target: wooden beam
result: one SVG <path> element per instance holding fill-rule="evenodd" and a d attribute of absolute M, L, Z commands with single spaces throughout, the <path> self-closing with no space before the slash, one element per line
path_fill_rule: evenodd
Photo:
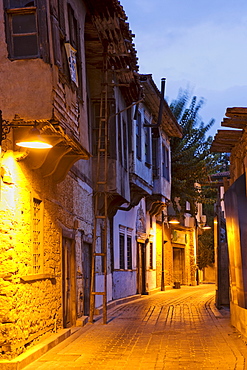
<path fill-rule="evenodd" d="M 247 127 L 247 117 L 245 118 L 239 117 L 235 117 L 233 118 L 224 118 L 222 122 L 221 121 L 221 126 L 226 127 L 236 128 L 239 129 L 243 129 Z"/>
<path fill-rule="evenodd" d="M 228 153 L 230 153 L 233 147 L 233 145 L 218 144 L 214 142 L 213 142 L 210 149 L 211 152 Z"/>
<path fill-rule="evenodd" d="M 215 140 L 220 139 L 234 139 L 239 140 L 241 138 L 243 131 L 241 130 L 218 130 L 215 136 Z"/>
<path fill-rule="evenodd" d="M 227 108 L 225 116 L 226 115 L 227 117 L 238 116 L 246 116 L 247 118 L 247 107 L 233 107 L 231 108 Z"/>

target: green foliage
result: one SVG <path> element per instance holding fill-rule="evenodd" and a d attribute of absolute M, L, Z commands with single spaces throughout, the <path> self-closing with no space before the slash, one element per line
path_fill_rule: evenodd
<path fill-rule="evenodd" d="M 203 99 L 198 100 L 195 96 L 190 100 L 188 91 L 180 91 L 178 98 L 171 103 L 170 107 L 173 113 L 183 130 L 183 137 L 179 138 L 175 137 L 171 138 L 171 151 L 172 175 L 171 198 L 175 212 L 181 214 L 185 213 L 186 200 L 190 203 L 192 216 L 196 214 L 196 203 L 213 203 L 216 195 L 215 191 L 208 186 L 196 187 L 194 185 L 195 183 L 204 184 L 209 182 L 209 176 L 217 171 L 219 155 L 210 153 L 210 148 L 212 141 L 212 136 L 205 136 L 214 123 L 213 118 L 209 123 L 205 125 L 200 116 L 199 111 L 204 103 Z"/>
<path fill-rule="evenodd" d="M 225 172 L 230 170 L 230 154 L 228 153 L 220 153 L 219 152 L 217 161 L 218 165 L 218 171 L 216 172 Z"/>
<path fill-rule="evenodd" d="M 198 244 L 197 263 L 200 270 L 214 262 L 214 238 L 213 233 L 214 205 L 217 195 L 217 189 L 210 186 L 210 175 L 219 172 L 223 172 L 229 170 L 229 159 L 227 155 L 210 152 L 212 137 L 207 135 L 207 133 L 214 123 L 213 118 L 208 124 L 204 124 L 199 114 L 200 109 L 203 105 L 203 99 L 198 100 L 195 96 L 190 99 L 188 91 L 180 91 L 177 100 L 173 101 L 170 107 L 173 113 L 183 130 L 183 138 L 171 138 L 171 153 L 172 173 L 171 196 L 172 203 L 176 214 L 184 215 L 186 208 L 186 201 L 190 202 L 190 212 L 194 217 L 197 212 L 196 205 L 202 202 L 204 213 L 207 217 L 207 223 L 212 229 L 203 231 L 199 229 L 200 233 L 198 237 Z M 195 188 L 195 183 L 202 185 Z"/>
<path fill-rule="evenodd" d="M 198 236 L 198 244 L 197 263 L 198 267 L 200 270 L 206 267 L 214 262 L 214 238 L 213 233 L 211 230 L 207 230 L 202 233 L 202 234 Z"/>
<path fill-rule="evenodd" d="M 207 223 L 211 228 L 210 230 L 206 230 L 201 232 L 201 233 L 198 237 L 197 265 L 199 269 L 202 269 L 214 263 L 214 205 L 212 204 L 205 204 L 204 207 L 204 214 L 206 214 L 207 218 Z"/>

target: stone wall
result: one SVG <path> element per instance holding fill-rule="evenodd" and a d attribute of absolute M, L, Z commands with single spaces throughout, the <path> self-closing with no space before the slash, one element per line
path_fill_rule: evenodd
<path fill-rule="evenodd" d="M 65 181 L 56 186 L 51 178 L 43 179 L 39 171 L 30 171 L 24 160 L 17 163 L 14 152 L 8 151 L 3 156 L 1 165 L 6 168 L 11 178 L 11 183 L 6 183 L 2 176 L 1 181 L 0 224 L 0 358 L 12 358 L 23 352 L 28 346 L 34 344 L 44 335 L 63 327 L 62 298 L 62 229 L 73 230 L 75 241 L 76 270 L 82 270 L 81 245 L 82 235 L 92 236 L 92 193 L 90 187 L 72 175 L 68 175 Z M 43 268 L 37 275 L 33 273 L 32 214 L 32 200 L 34 196 L 42 200 L 43 208 Z M 81 291 L 81 287 L 76 287 L 77 294 Z"/>

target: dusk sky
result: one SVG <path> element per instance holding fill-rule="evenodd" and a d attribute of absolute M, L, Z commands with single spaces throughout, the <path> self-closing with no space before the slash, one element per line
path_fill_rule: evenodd
<path fill-rule="evenodd" d="M 192 95 L 205 98 L 205 104 L 199 113 L 206 124 L 213 117 L 216 121 L 209 133 L 213 137 L 219 128 L 227 107 L 247 107 L 247 0 L 130 0 L 119 0 L 128 17 L 130 28 L 135 35 L 134 41 L 139 61 L 140 73 L 151 73 L 155 82 L 160 89 L 160 79 L 166 77 L 166 99 L 169 103 L 177 97 L 180 88 L 185 89 L 189 88 Z"/>

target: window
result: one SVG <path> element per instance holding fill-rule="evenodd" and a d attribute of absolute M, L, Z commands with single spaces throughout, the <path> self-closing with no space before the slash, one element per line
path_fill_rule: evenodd
<path fill-rule="evenodd" d="M 165 145 L 163 145 L 162 148 L 162 174 L 164 178 L 168 181 L 170 180 L 169 177 L 169 152 Z"/>
<path fill-rule="evenodd" d="M 43 204 L 41 200 L 36 198 L 33 198 L 32 203 L 32 247 L 33 245 L 32 252 L 32 269 L 33 274 L 38 274 L 43 272 Z"/>
<path fill-rule="evenodd" d="M 131 235 L 127 235 L 127 269 L 132 269 L 132 239 Z"/>
<path fill-rule="evenodd" d="M 47 40 L 47 29 L 46 8 L 46 4 L 45 0 L 34 1 L 16 0 L 4 0 L 5 10 L 5 21 L 6 33 L 9 55 L 10 59 L 20 59 L 35 58 L 42 57 L 47 63 L 49 60 L 49 52 Z"/>
<path fill-rule="evenodd" d="M 153 178 L 158 178 L 159 176 L 159 169 L 157 157 L 158 149 L 158 139 L 154 138 L 152 142 L 152 156 L 153 172 Z"/>
<path fill-rule="evenodd" d="M 133 230 L 124 226 L 120 225 L 119 228 L 119 269 L 124 270 L 129 269 L 127 270 L 132 270 L 132 232 Z"/>
<path fill-rule="evenodd" d="M 149 269 L 153 269 L 153 244 L 151 241 L 149 244 L 149 253 L 150 251 L 149 256 Z"/>
<path fill-rule="evenodd" d="M 139 111 L 138 114 L 136 122 L 136 155 L 138 159 L 141 159 L 141 115 Z"/>
<path fill-rule="evenodd" d="M 118 159 L 120 164 L 123 164 L 123 160 L 122 143 L 122 136 L 121 119 L 121 115 L 118 113 L 117 119 L 118 123 Z"/>
<path fill-rule="evenodd" d="M 65 27 L 64 4 L 61 0 L 53 0 L 51 4 L 51 16 L 52 32 L 53 44 L 54 62 L 58 67 L 60 71 L 65 77 L 69 78 L 69 72 L 67 59 L 65 47 L 66 34 Z"/>
<path fill-rule="evenodd" d="M 68 61 L 71 81 L 78 87 L 79 85 L 79 80 L 78 76 L 77 71 L 80 71 L 80 61 L 79 30 L 77 20 L 75 17 L 74 11 L 71 6 L 72 5 L 68 4 L 68 12 L 69 34 L 69 43 L 65 43 L 66 50 Z"/>
<path fill-rule="evenodd" d="M 151 146 L 150 133 L 150 129 L 149 127 L 145 127 L 145 163 L 149 165 L 151 164 Z M 146 122 L 145 120 L 145 124 L 148 124 L 147 120 Z"/>
<path fill-rule="evenodd" d="M 121 269 L 125 269 L 125 235 L 120 233 L 119 238 L 119 268 Z"/>
<path fill-rule="evenodd" d="M 123 119 L 123 164 L 125 169 L 127 170 L 128 168 L 128 149 L 127 132 L 127 125 L 125 121 Z"/>
<path fill-rule="evenodd" d="M 58 66 L 60 73 L 60 77 L 64 78 L 65 82 L 72 83 L 72 87 L 77 91 L 79 97 L 82 97 L 82 90 L 81 85 L 82 77 L 81 68 L 80 35 L 78 22 L 75 16 L 75 12 L 69 3 L 67 7 L 67 18 L 65 16 L 66 9 L 64 0 L 52 0 L 51 14 L 53 42 L 54 62 Z M 67 19 L 67 23 L 68 35 L 66 33 L 66 24 L 65 19 Z"/>

